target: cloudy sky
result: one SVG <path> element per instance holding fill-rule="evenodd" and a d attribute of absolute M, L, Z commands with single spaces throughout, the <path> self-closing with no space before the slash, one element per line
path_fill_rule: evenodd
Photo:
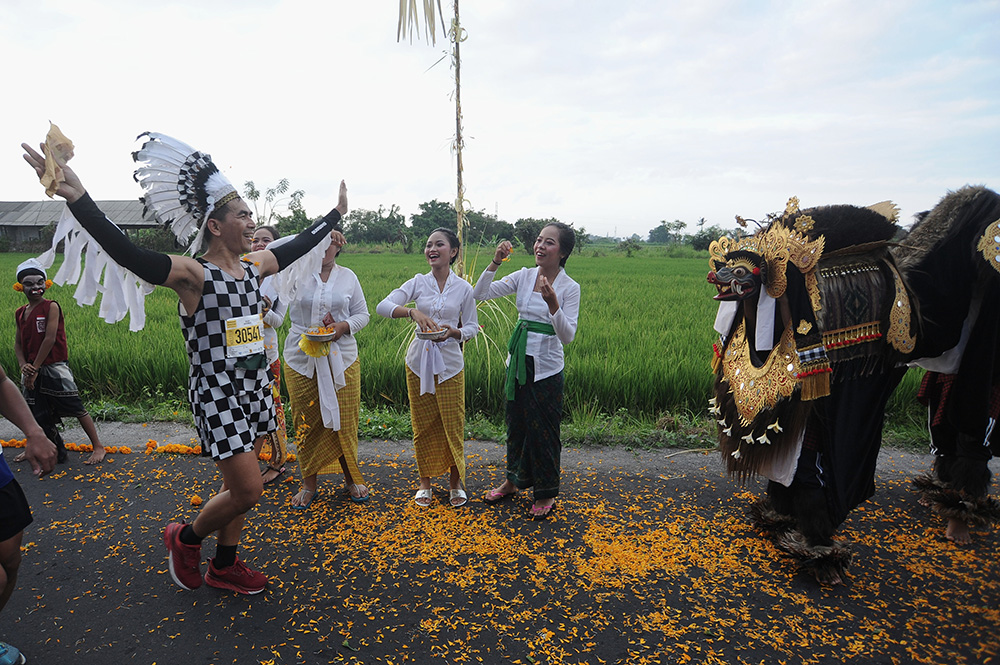
<path fill-rule="evenodd" d="M 663 219 L 731 226 L 734 215 L 762 217 L 796 194 L 804 206 L 894 200 L 902 207 L 904 221 L 966 182 L 1000 188 L 1000 0 L 813 0 L 797 2 L 630 0 L 463 0 L 462 87 L 466 197 L 472 206 L 514 223 L 519 217 L 555 217 L 601 235 L 645 235 Z M 77 144 L 74 166 L 96 199 L 131 199 L 141 193 L 131 177 L 135 135 L 148 130 L 170 134 L 212 155 L 233 181 L 270 185 L 284 177 L 306 192 L 306 210 L 321 215 L 335 203 L 336 183 L 346 178 L 354 209 L 394 205 L 411 215 L 422 201 L 455 199 L 453 82 L 446 40 L 396 43 L 397 1 L 387 0 L 6 0 L 0 3 L 0 47 L 5 95 L 0 114 L 0 200 L 39 200 L 42 189 L 20 157 L 19 142 L 43 140 L 51 119 Z"/>

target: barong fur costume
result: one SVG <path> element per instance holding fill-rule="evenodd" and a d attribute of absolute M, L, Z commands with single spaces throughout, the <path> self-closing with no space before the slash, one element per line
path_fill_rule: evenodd
<path fill-rule="evenodd" d="M 932 210 L 924 214 L 894 252 L 916 299 L 921 319 L 921 332 L 913 363 L 928 370 L 919 395 L 928 407 L 932 449 L 936 457 L 933 473 L 914 480 L 932 509 L 942 516 L 961 520 L 970 526 L 982 526 L 1000 521 L 1000 503 L 987 495 L 990 481 L 989 459 L 1000 452 L 996 422 L 1000 404 L 1000 200 L 999 194 L 983 187 L 967 186 L 946 195 Z"/>
<path fill-rule="evenodd" d="M 711 245 L 709 282 L 717 286 L 720 308 L 715 327 L 720 336 L 715 348 L 716 389 L 709 409 L 718 422 L 720 445 L 729 473 L 744 480 L 758 474 L 769 478 L 768 501 L 757 512 L 776 533 L 778 544 L 800 557 L 821 582 L 842 582 L 850 552 L 832 536 L 850 510 L 874 494 L 874 467 L 880 443 L 885 404 L 904 372 L 897 368 L 914 348 L 916 320 L 904 282 L 889 251 L 889 242 L 897 231 L 894 207 L 885 203 L 871 208 L 831 206 L 801 210 L 793 197 L 784 211 L 756 234 L 738 239 L 723 238 Z"/>

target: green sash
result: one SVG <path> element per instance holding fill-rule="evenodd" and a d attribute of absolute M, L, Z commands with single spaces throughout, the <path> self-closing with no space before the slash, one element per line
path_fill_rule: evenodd
<path fill-rule="evenodd" d="M 249 370 L 257 370 L 266 368 L 268 365 L 265 353 L 256 353 L 236 359 L 235 368 Z"/>
<path fill-rule="evenodd" d="M 516 384 L 524 385 L 526 381 L 526 353 L 527 333 L 530 332 L 548 335 L 555 335 L 555 330 L 551 324 L 532 321 L 518 320 L 515 326 L 508 344 L 508 350 L 510 355 L 505 386 L 507 400 L 513 402 Z"/>

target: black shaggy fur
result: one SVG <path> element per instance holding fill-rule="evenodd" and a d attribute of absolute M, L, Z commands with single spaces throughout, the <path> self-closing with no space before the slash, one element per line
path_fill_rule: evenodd
<path fill-rule="evenodd" d="M 890 241 L 899 229 L 897 225 L 882 215 L 869 209 L 850 205 L 831 205 L 806 209 L 800 214 L 811 216 L 814 222 L 813 228 L 808 234 L 811 239 L 823 234 L 825 241 L 824 254 L 829 254 L 845 248 L 879 242 Z M 794 224 L 795 218 L 788 218 L 787 223 Z"/>
<path fill-rule="evenodd" d="M 1000 272 L 985 260 L 977 246 L 987 227 L 1000 218 L 1000 195 L 983 187 L 967 186 L 946 195 L 935 208 L 922 216 L 894 253 L 915 298 L 922 324 L 914 358 L 933 358 L 956 346 L 976 301 L 983 303 L 970 326 L 969 339 L 943 409 L 943 424 L 931 427 L 938 453 L 934 473 L 942 488 L 931 500 L 937 511 L 976 525 L 996 518 L 987 495 L 991 475 L 987 465 L 991 452 L 981 444 L 987 435 L 991 394 L 1000 381 Z M 932 411 L 940 405 L 931 403 Z"/>
<path fill-rule="evenodd" d="M 921 321 L 921 328 L 914 358 L 935 357 L 956 345 L 974 293 L 974 286 L 978 283 L 995 281 L 1000 275 L 983 261 L 975 246 L 987 226 L 1000 218 L 1000 195 L 986 188 L 967 186 L 945 196 L 934 209 L 922 216 L 893 253 L 915 298 Z"/>

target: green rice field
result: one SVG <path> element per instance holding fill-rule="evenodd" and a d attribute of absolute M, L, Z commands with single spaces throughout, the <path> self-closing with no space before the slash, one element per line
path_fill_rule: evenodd
<path fill-rule="evenodd" d="M 575 341 L 566 348 L 566 406 L 570 419 L 625 413 L 634 418 L 652 422 L 666 414 L 703 415 L 711 387 L 712 326 L 716 309 L 713 287 L 706 283 L 707 259 L 658 257 L 650 253 L 629 257 L 611 252 L 606 255 L 572 255 L 566 268 L 582 288 L 580 323 Z M 47 295 L 64 306 L 71 366 L 81 389 L 89 394 L 126 402 L 145 394 L 183 395 L 187 376 L 187 363 L 177 316 L 177 298 L 173 292 L 159 287 L 146 299 L 147 325 L 141 333 L 129 333 L 127 320 L 110 326 L 97 318 L 98 308 L 76 306 L 72 287 L 55 285 Z M 413 327 L 405 321 L 384 319 L 374 314 L 375 304 L 415 273 L 427 271 L 422 254 L 344 252 L 340 263 L 357 273 L 372 313 L 371 323 L 357 335 L 362 366 L 362 399 L 366 408 L 408 408 L 402 357 Z M 469 414 L 481 414 L 495 422 L 502 421 L 502 391 L 506 342 L 516 316 L 512 298 L 480 305 L 481 334 L 465 348 L 467 405 Z M 0 345 L 0 360 L 8 374 L 17 375 L 13 344 L 13 311 L 27 300 L 9 287 L 0 290 L 0 307 L 8 312 L 4 328 L 6 343 Z M 912 371 L 890 404 L 893 411 L 911 411 L 918 378 Z M 0 268 L 13 285 L 16 267 L 28 254 L 0 253 Z M 493 250 L 484 250 L 477 256 L 466 257 L 474 275 L 488 262 Z M 531 256 L 519 254 L 501 268 L 501 273 L 534 264 Z M 288 323 L 278 332 L 283 343 Z"/>

